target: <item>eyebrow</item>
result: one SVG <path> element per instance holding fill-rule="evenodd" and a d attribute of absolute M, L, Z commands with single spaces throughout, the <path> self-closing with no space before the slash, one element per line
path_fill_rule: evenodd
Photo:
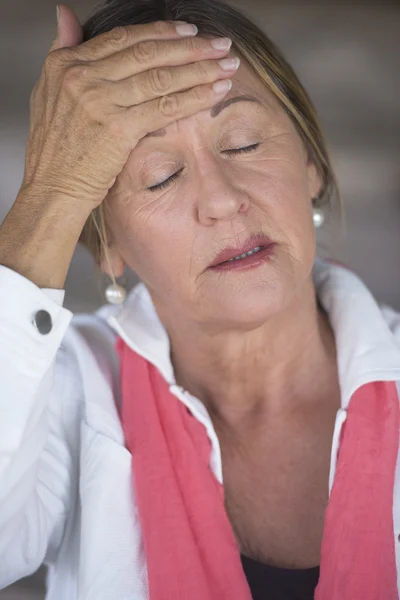
<path fill-rule="evenodd" d="M 244 101 L 248 102 L 252 102 L 261 105 L 261 101 L 252 96 L 244 95 L 240 95 L 232 98 L 226 99 L 221 101 L 211 108 L 210 115 L 212 118 L 216 118 L 221 112 L 229 106 L 235 103 Z M 163 137 L 167 134 L 165 129 L 160 129 L 153 132 L 148 133 L 143 139 L 150 137 Z"/>

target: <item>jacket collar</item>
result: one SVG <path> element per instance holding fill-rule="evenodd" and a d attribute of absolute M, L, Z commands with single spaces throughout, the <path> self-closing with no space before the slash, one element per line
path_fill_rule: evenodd
<path fill-rule="evenodd" d="M 317 258 L 314 263 L 312 273 L 317 295 L 330 320 L 336 338 L 338 367 L 342 401 L 342 408 L 346 408 L 353 393 L 361 386 L 372 381 L 400 381 L 400 350 L 381 312 L 379 305 L 361 279 L 351 271 L 345 267 Z M 136 285 L 129 294 L 124 304 L 117 313 L 107 318 L 108 323 L 124 340 L 132 349 L 155 365 L 170 385 L 175 384 L 174 370 L 170 358 L 170 341 L 166 330 L 159 318 L 147 287 L 141 282 Z"/>

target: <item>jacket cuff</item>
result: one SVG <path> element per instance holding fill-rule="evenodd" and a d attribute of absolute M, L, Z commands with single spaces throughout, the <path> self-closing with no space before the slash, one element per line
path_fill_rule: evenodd
<path fill-rule="evenodd" d="M 0 360 L 4 359 L 8 362 L 19 361 L 19 372 L 35 378 L 43 374 L 43 370 L 50 365 L 70 323 L 73 313 L 62 306 L 64 300 L 65 290 L 42 289 L 25 277 L 10 268 L 0 265 Z"/>

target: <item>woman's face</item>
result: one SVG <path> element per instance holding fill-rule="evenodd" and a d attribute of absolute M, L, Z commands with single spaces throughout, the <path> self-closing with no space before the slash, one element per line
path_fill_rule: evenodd
<path fill-rule="evenodd" d="M 312 216 L 312 198 L 318 194 L 321 184 L 315 166 L 308 161 L 304 146 L 293 124 L 272 93 L 268 91 L 243 59 L 241 65 L 233 80 L 233 87 L 223 101 L 241 96 L 251 97 L 255 101 L 245 100 L 236 101 L 217 113 L 207 110 L 169 125 L 166 129 L 141 140 L 130 156 L 107 200 L 114 264 L 121 265 L 121 258 L 147 286 L 158 309 L 213 327 L 246 327 L 259 324 L 285 308 L 309 278 L 315 255 L 315 237 Z M 208 268 L 223 248 L 240 246 L 254 233 L 267 235 L 275 244 L 271 258 L 256 268 L 221 272 Z M 251 151 L 240 153 L 231 150 L 253 146 Z M 161 188 L 148 189 L 165 181 Z"/>

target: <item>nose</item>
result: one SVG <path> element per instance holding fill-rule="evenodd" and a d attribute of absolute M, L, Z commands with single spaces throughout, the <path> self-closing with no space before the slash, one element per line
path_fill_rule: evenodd
<path fill-rule="evenodd" d="M 237 189 L 230 178 L 229 169 L 229 165 L 214 165 L 212 169 L 208 168 L 205 173 L 204 169 L 200 176 L 201 183 L 197 195 L 197 209 L 199 222 L 205 225 L 210 225 L 219 220 L 231 220 L 239 213 L 243 213 L 248 210 L 250 202 L 248 195 L 242 190 Z M 224 173 L 224 168 L 228 171 Z"/>

